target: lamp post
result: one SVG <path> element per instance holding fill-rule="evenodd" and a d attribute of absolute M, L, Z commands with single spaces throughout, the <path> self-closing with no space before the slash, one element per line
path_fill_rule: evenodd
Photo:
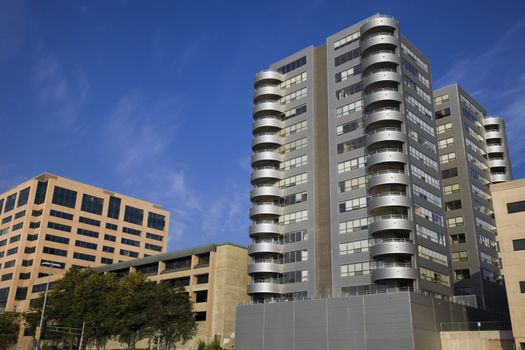
<path fill-rule="evenodd" d="M 45 310 L 46 306 L 49 287 L 51 274 L 49 272 L 48 274 L 48 278 L 47 280 L 45 292 L 43 305 L 41 315 L 38 332 L 38 336 L 37 337 L 35 350 L 40 350 L 40 346 L 42 330 L 43 322 L 44 322 Z M 45 261 L 41 263 L 41 266 L 47 266 L 51 268 L 59 268 L 63 267 L 59 264 L 46 261 Z"/>

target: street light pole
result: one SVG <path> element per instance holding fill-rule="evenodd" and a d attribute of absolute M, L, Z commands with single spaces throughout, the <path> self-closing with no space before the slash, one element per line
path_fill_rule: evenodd
<path fill-rule="evenodd" d="M 49 287 L 50 283 L 51 273 L 48 273 L 48 277 L 45 290 L 44 301 L 42 309 L 40 321 L 39 326 L 38 333 L 36 341 L 36 345 L 35 350 L 40 350 L 40 346 L 42 331 L 43 321 L 44 323 L 45 310 L 46 306 Z M 59 268 L 62 266 L 58 264 L 45 261 L 41 263 L 41 266 L 47 266 L 51 268 Z"/>

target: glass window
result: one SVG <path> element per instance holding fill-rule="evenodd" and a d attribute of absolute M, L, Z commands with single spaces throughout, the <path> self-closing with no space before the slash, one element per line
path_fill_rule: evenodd
<path fill-rule="evenodd" d="M 66 189 L 61 187 L 55 186 L 53 196 L 52 203 L 55 204 L 71 208 L 75 208 L 76 202 L 77 192 L 75 191 Z"/>
<path fill-rule="evenodd" d="M 144 210 L 129 206 L 125 206 L 125 212 L 124 221 L 135 224 L 140 225 L 144 224 L 143 223 Z"/>
<path fill-rule="evenodd" d="M 30 188 L 29 187 L 20 191 L 18 198 L 17 207 L 27 204 L 29 195 Z"/>
<path fill-rule="evenodd" d="M 5 206 L 4 213 L 13 210 L 15 206 L 16 198 L 17 194 L 15 193 L 7 197 Z"/>
<path fill-rule="evenodd" d="M 103 214 L 102 213 L 103 204 L 103 200 L 104 199 L 93 196 L 87 194 L 83 194 L 81 206 L 81 210 L 87 212 L 99 215 Z"/>
<path fill-rule="evenodd" d="M 148 215 L 148 222 L 147 226 L 158 230 L 164 230 L 165 226 L 165 216 L 157 213 L 149 212 Z"/>
<path fill-rule="evenodd" d="M 37 185 L 37 189 L 35 195 L 35 204 L 40 204 L 44 203 L 46 195 L 48 182 L 46 181 L 39 181 Z"/>

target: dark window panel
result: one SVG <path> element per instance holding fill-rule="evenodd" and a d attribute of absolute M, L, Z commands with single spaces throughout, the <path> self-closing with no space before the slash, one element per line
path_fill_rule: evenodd
<path fill-rule="evenodd" d="M 77 192 L 75 191 L 56 186 L 55 185 L 53 196 L 52 203 L 55 204 L 71 208 L 75 208 L 76 202 Z"/>
<path fill-rule="evenodd" d="M 87 212 L 95 214 L 100 215 L 102 214 L 103 204 L 103 199 L 98 197 L 92 196 L 87 194 L 83 194 L 81 206 L 81 210 Z"/>

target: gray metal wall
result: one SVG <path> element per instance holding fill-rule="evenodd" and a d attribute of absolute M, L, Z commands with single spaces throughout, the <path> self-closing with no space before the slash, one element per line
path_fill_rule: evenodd
<path fill-rule="evenodd" d="M 241 350 L 373 350 L 379 349 L 400 350 L 416 349 L 440 350 L 441 346 L 439 334 L 440 324 L 446 322 L 461 322 L 497 319 L 497 316 L 479 310 L 416 293 L 403 292 L 399 293 L 356 296 L 348 298 L 319 299 L 268 304 L 242 305 L 237 307 L 236 336 L 236 349 Z"/>

